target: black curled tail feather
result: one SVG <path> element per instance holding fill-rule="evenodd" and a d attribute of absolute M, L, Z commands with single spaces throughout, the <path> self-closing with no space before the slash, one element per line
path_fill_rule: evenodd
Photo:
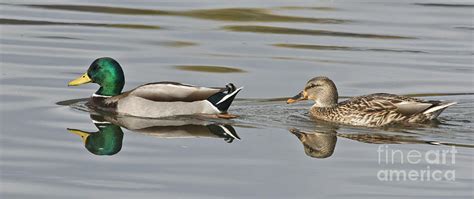
<path fill-rule="evenodd" d="M 235 85 L 232 83 L 230 83 L 226 85 L 227 94 L 229 94 L 235 91 L 236 89 Z"/>
<path fill-rule="evenodd" d="M 235 97 L 242 88 L 236 89 L 236 87 L 231 83 L 227 85 L 226 86 L 226 90 L 217 93 L 213 95 L 206 99 L 210 102 L 210 103 L 222 112 L 226 112 L 230 106 L 233 101 Z"/>

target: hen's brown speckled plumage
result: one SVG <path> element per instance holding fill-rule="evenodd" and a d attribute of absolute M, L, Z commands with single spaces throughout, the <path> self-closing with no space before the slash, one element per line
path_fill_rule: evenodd
<path fill-rule="evenodd" d="M 434 119 L 447 107 L 456 103 L 454 102 L 431 101 L 385 93 L 379 93 L 356 97 L 343 102 L 337 103 L 337 90 L 333 82 L 328 77 L 317 77 L 310 80 L 305 87 L 305 90 L 293 98 L 288 100 L 289 103 L 305 99 L 310 99 L 315 100 L 315 104 L 310 111 L 311 116 L 317 119 L 332 122 L 358 126 L 379 127 L 393 124 L 406 123 L 423 123 Z"/>

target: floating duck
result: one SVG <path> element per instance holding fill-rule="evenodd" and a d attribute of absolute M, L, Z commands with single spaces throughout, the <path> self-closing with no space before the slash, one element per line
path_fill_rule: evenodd
<path fill-rule="evenodd" d="M 234 118 L 234 115 L 227 114 L 227 111 L 235 97 L 242 88 L 237 88 L 231 83 L 224 88 L 217 88 L 201 87 L 185 84 L 173 82 L 165 82 L 149 83 L 138 87 L 132 90 L 122 93 L 125 82 L 124 74 L 120 65 L 116 60 L 106 57 L 95 59 L 85 74 L 68 83 L 69 86 L 76 86 L 92 82 L 100 85 L 100 87 L 91 97 L 90 104 L 94 107 L 120 114 L 140 117 L 153 118 L 181 115 L 206 114 L 213 115 L 222 118 Z"/>
<path fill-rule="evenodd" d="M 302 100 L 314 100 L 315 104 L 310 108 L 310 114 L 313 118 L 330 122 L 359 126 L 374 127 L 381 127 L 396 124 L 423 123 L 433 120 L 438 117 L 443 110 L 452 105 L 456 104 L 456 102 L 446 102 L 434 100 L 426 100 L 384 93 L 379 93 L 356 97 L 338 103 L 338 94 L 336 86 L 333 81 L 326 77 L 315 77 L 308 81 L 302 92 L 287 100 L 287 103 L 293 103 Z"/>

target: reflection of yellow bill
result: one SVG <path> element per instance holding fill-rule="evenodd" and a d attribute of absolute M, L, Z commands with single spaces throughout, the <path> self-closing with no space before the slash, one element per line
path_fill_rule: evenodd
<path fill-rule="evenodd" d="M 85 73 L 81 76 L 77 78 L 76 79 L 69 82 L 68 85 L 69 86 L 75 86 L 88 83 L 92 81 L 90 77 L 88 76 L 87 72 Z"/>
<path fill-rule="evenodd" d="M 66 129 L 71 133 L 78 135 L 81 137 L 84 143 L 86 142 L 88 136 L 90 136 L 90 133 L 75 129 L 68 129 L 70 128 Z"/>

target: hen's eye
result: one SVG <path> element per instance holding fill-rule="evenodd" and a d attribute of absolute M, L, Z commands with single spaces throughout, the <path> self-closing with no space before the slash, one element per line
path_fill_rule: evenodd
<path fill-rule="evenodd" d="M 306 89 L 310 89 L 316 87 L 318 85 L 312 84 L 308 86 L 307 85 Z"/>
<path fill-rule="evenodd" d="M 305 90 L 320 86 L 323 86 L 320 84 L 312 84 L 308 86 L 305 88 Z"/>

